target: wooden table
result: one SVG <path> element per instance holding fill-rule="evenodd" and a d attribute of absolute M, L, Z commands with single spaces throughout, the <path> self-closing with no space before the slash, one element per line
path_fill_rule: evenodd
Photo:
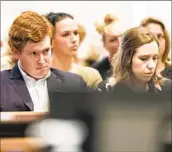
<path fill-rule="evenodd" d="M 21 125 L 25 124 L 29 124 L 37 120 L 45 118 L 47 115 L 47 113 L 37 112 L 1 112 L 0 115 L 0 123 L 1 131 L 0 129 L 1 134 L 0 143 L 0 151 L 3 152 L 41 152 L 41 146 L 39 140 L 35 138 L 31 137 L 26 137 L 23 132 L 24 137 L 23 135 L 23 138 L 21 135 L 21 137 L 16 134 L 14 134 L 18 131 L 24 132 L 22 131 L 24 130 L 19 130 Z M 17 131 L 12 135 L 11 134 L 13 131 L 13 126 L 19 126 Z M 8 136 L 9 134 L 9 138 Z"/>
<path fill-rule="evenodd" d="M 34 138 L 30 138 L 24 137 L 25 138 L 20 138 L 16 137 L 18 138 L 0 138 L 0 151 L 3 152 L 41 152 L 41 145 L 39 143 L 38 139 Z"/>
<path fill-rule="evenodd" d="M 15 123 L 28 123 L 44 118 L 49 114 L 45 112 L 0 112 L 0 122 L 1 124 L 8 123 L 8 124 Z"/>

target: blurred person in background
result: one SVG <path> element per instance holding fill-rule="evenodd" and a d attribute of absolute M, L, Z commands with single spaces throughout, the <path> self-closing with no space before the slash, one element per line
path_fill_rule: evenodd
<path fill-rule="evenodd" d="M 96 63 L 91 66 L 96 69 L 100 72 L 100 73 L 103 79 L 103 80 L 107 78 L 110 74 L 111 72 L 110 70 L 111 66 L 110 64 L 112 60 L 114 54 L 116 54 L 118 50 L 120 42 L 121 36 L 121 35 L 124 31 L 124 27 L 121 22 L 117 17 L 112 15 L 113 14 L 107 14 L 104 19 L 104 24 L 102 25 L 98 25 L 97 23 L 96 28 L 97 32 L 101 34 L 102 35 L 102 39 L 104 47 L 108 53 L 109 55 L 104 57 L 101 59 Z"/>
<path fill-rule="evenodd" d="M 75 20 L 73 16 L 69 14 L 61 12 L 62 13 L 56 13 L 50 12 L 50 13 L 46 15 L 46 17 L 51 23 L 54 27 L 55 28 L 52 46 L 53 50 L 53 59 L 52 63 L 53 67 L 64 71 L 68 71 L 80 75 L 85 81 L 89 87 L 96 89 L 98 85 L 102 80 L 101 76 L 97 70 L 90 67 L 83 66 L 77 63 L 77 52 L 81 42 L 82 41 L 84 37 L 83 33 L 83 27 L 81 30 L 81 28 Z"/>
<path fill-rule="evenodd" d="M 53 32 L 53 27 L 48 20 L 35 12 L 30 11 L 26 11 L 21 13 L 14 21 L 11 26 L 9 30 L 8 37 L 8 44 L 14 57 L 17 61 L 13 69 L 8 70 L 4 70 L 0 72 L 1 82 L 1 92 L 0 111 L 26 111 L 49 112 L 49 102 L 51 98 L 50 93 L 55 91 L 66 92 L 81 92 L 87 90 L 86 84 L 82 78 L 78 75 L 50 68 L 52 64 L 52 53 L 51 46 L 54 30 Z"/>
<path fill-rule="evenodd" d="M 4 70 L 12 69 L 17 62 L 17 59 L 14 57 L 12 52 L 11 51 L 11 50 L 7 44 L 5 47 L 5 52 L 4 50 L 1 54 L 1 71 Z"/>
<path fill-rule="evenodd" d="M 172 79 L 172 69 L 171 56 L 171 52 L 170 47 L 171 47 L 169 34 L 166 28 L 164 23 L 160 20 L 152 17 L 148 17 L 148 18 L 143 19 L 141 23 L 141 26 L 145 27 L 151 31 L 157 39 L 159 43 L 159 57 L 158 61 L 157 74 L 160 76 L 166 77 L 167 78 Z"/>
<path fill-rule="evenodd" d="M 114 56 L 112 62 L 113 72 L 111 77 L 107 80 L 99 84 L 99 86 L 98 90 L 101 91 L 110 91 L 110 92 L 115 90 L 122 89 L 121 95 L 125 92 L 153 92 L 158 93 L 162 91 L 162 90 L 169 89 L 171 85 L 171 80 L 163 77 L 159 77 L 157 74 L 157 69 L 159 53 L 159 43 L 151 32 L 147 29 L 143 27 L 135 27 L 137 28 L 132 28 L 128 30 L 122 35 L 121 42 L 120 44 L 118 53 Z"/>

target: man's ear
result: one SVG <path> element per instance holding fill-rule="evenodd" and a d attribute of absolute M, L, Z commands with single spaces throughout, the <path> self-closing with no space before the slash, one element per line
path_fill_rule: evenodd
<path fill-rule="evenodd" d="M 18 61 L 20 59 L 20 55 L 21 55 L 20 51 L 16 49 L 12 49 L 13 55 Z"/>
<path fill-rule="evenodd" d="M 51 47 L 51 51 L 52 57 L 54 54 L 54 48 L 53 50 L 54 42 L 54 37 L 52 40 Z"/>
<path fill-rule="evenodd" d="M 54 39 L 53 37 L 51 44 L 52 49 L 54 45 Z"/>

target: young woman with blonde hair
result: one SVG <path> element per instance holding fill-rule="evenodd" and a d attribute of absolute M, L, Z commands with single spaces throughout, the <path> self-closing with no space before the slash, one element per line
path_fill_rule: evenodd
<path fill-rule="evenodd" d="M 122 36 L 121 41 L 118 52 L 114 57 L 112 61 L 113 73 L 111 77 L 106 81 L 103 82 L 99 84 L 99 90 L 102 91 L 110 91 L 115 90 L 121 87 L 123 91 L 140 92 L 156 92 L 156 93 L 166 88 L 170 87 L 171 82 L 170 80 L 163 77 L 159 77 L 157 74 L 157 69 L 159 54 L 159 44 L 157 40 L 152 33 L 145 28 L 143 27 L 135 27 L 137 28 L 132 28 L 125 32 Z"/>
<path fill-rule="evenodd" d="M 159 49 L 160 54 L 159 56 L 157 74 L 160 76 L 166 77 L 167 78 L 172 79 L 172 67 L 170 47 L 171 46 L 170 41 L 170 39 L 169 34 L 165 25 L 162 21 L 156 18 L 152 17 L 148 17 L 148 18 L 143 19 L 141 23 L 141 26 L 145 27 L 152 32 L 157 39 L 159 43 Z"/>
<path fill-rule="evenodd" d="M 111 67 L 110 64 L 112 60 L 114 54 L 116 54 L 118 50 L 121 37 L 121 35 L 124 31 L 124 26 L 123 26 L 121 21 L 115 16 L 111 14 L 107 14 L 104 18 L 104 22 L 102 25 L 96 24 L 96 28 L 97 32 L 101 34 L 102 35 L 102 39 L 103 45 L 105 49 L 108 53 L 109 55 L 104 57 L 92 66 L 93 67 L 99 71 L 103 79 L 105 79 L 110 75 L 111 71 L 110 72 Z"/>

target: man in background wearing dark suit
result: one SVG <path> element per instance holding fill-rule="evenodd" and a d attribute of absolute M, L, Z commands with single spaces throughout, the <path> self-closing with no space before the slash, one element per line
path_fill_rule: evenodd
<path fill-rule="evenodd" d="M 60 71 L 60 70 L 50 68 L 51 64 L 52 55 L 51 46 L 53 34 L 53 28 L 49 22 L 45 18 L 38 14 L 31 11 L 27 11 L 20 14 L 14 21 L 9 31 L 9 35 L 8 44 L 14 56 L 18 61 L 12 70 L 1 71 L 0 75 L 1 79 L 1 92 L 0 111 L 34 111 L 45 112 L 49 110 L 49 102 L 51 99 L 50 92 L 81 92 L 87 90 L 86 84 L 81 77 L 75 74 Z"/>

